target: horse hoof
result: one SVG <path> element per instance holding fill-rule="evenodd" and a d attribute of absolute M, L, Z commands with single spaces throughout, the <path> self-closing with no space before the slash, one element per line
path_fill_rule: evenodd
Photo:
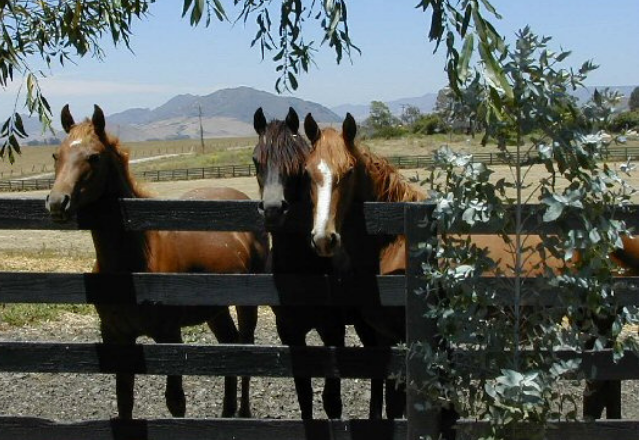
<path fill-rule="evenodd" d="M 238 413 L 238 417 L 243 418 L 252 418 L 252 414 L 250 409 L 246 408 L 241 408 L 239 412 Z"/>
<path fill-rule="evenodd" d="M 184 418 L 186 413 L 186 400 L 183 395 L 182 399 L 177 399 L 167 400 L 167 406 L 172 416 L 178 418 Z"/>
<path fill-rule="evenodd" d="M 221 415 L 222 418 L 235 418 L 236 416 L 236 409 L 230 409 L 224 408 Z"/>

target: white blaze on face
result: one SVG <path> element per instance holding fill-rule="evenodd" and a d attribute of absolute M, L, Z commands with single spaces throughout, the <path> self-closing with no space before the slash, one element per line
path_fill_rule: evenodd
<path fill-rule="evenodd" d="M 82 144 L 82 139 L 76 139 L 70 143 L 70 147 L 72 147 L 77 146 Z"/>
<path fill-rule="evenodd" d="M 324 236 L 329 218 L 331 202 L 332 184 L 332 173 L 330 168 L 323 159 L 319 164 L 318 167 L 322 177 L 322 182 L 317 184 L 317 201 L 315 221 L 314 234 L 319 234 Z"/>

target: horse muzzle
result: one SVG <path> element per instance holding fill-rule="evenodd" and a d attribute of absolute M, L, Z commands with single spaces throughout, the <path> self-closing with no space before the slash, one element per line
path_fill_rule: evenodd
<path fill-rule="evenodd" d="M 312 232 L 311 244 L 313 248 L 318 255 L 322 257 L 332 257 L 341 246 L 341 236 L 337 233 L 333 232 L 326 234 L 319 234 Z"/>
<path fill-rule="evenodd" d="M 289 208 L 288 204 L 284 199 L 279 203 L 268 203 L 264 201 L 261 201 L 258 206 L 258 210 L 261 215 L 263 215 L 265 222 L 265 226 L 268 231 L 273 231 L 281 229 L 284 224 Z"/>
<path fill-rule="evenodd" d="M 69 194 L 52 191 L 46 198 L 45 203 L 45 208 L 49 211 L 52 221 L 61 223 L 66 222 L 71 218 L 72 212 L 71 196 Z"/>

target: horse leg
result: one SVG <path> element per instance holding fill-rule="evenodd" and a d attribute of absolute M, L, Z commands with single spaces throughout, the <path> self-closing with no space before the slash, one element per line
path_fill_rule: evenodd
<path fill-rule="evenodd" d="M 385 387 L 386 397 L 385 401 L 386 405 L 386 411 L 387 419 L 392 420 L 402 418 L 405 412 L 406 400 L 406 392 L 404 383 L 399 385 L 395 379 L 387 379 L 385 382 Z"/>
<path fill-rule="evenodd" d="M 239 334 L 227 307 L 223 310 L 207 323 L 214 334 L 219 343 L 226 344 L 231 344 L 238 343 L 239 339 Z M 223 403 L 222 418 L 234 417 L 237 410 L 237 376 L 225 376 L 225 389 Z"/>
<path fill-rule="evenodd" d="M 369 419 L 382 419 L 383 393 L 383 379 L 371 379 L 370 384 L 370 397 Z M 356 318 L 354 326 L 356 332 L 361 342 L 364 347 L 373 347 L 377 346 L 376 331 L 362 320 Z"/>
<path fill-rule="evenodd" d="M 253 345 L 255 341 L 255 331 L 257 323 L 257 315 L 258 309 L 254 306 L 236 306 L 238 321 L 239 338 L 241 344 L 249 344 Z M 238 415 L 241 417 L 248 418 L 252 417 L 250 403 L 250 376 L 243 376 L 241 379 L 241 400 L 240 409 Z"/>
<path fill-rule="evenodd" d="M 600 419 L 606 407 L 606 419 L 621 419 L 621 382 L 609 380 L 602 381 L 592 380 L 587 380 L 585 387 L 583 402 L 583 417 L 587 419 Z M 594 320 L 600 334 L 608 334 L 611 328 L 612 318 L 608 317 L 596 317 Z M 595 340 L 591 340 L 586 344 L 586 348 L 591 349 L 593 348 Z"/>
<path fill-rule="evenodd" d="M 608 390 L 606 398 L 607 400 L 606 409 L 607 407 L 607 419 L 622 419 L 621 410 L 621 381 L 617 380 L 611 380 L 607 382 L 607 386 Z"/>
<path fill-rule="evenodd" d="M 600 419 L 606 407 L 606 419 L 621 419 L 621 381 L 616 381 L 612 380 L 604 381 L 586 380 L 583 403 L 583 417 L 586 419 Z"/>
<path fill-rule="evenodd" d="M 329 419 L 340 419 L 342 415 L 341 387 L 340 378 L 325 378 L 325 383 L 322 396 L 324 409 Z M 345 325 L 341 320 L 337 320 L 329 325 L 317 330 L 325 346 L 341 347 L 345 347 Z"/>
<path fill-rule="evenodd" d="M 276 314 L 276 322 L 278 334 L 280 339 L 283 344 L 292 347 L 301 347 L 306 346 L 306 330 L 282 318 L 282 311 Z M 302 419 L 305 420 L 313 418 L 313 395 L 311 379 L 307 377 L 294 376 L 294 382 Z"/>
<path fill-rule="evenodd" d="M 385 379 L 385 407 L 387 419 L 392 420 L 402 418 L 405 412 L 406 402 L 406 387 L 404 383 L 398 384 L 396 379 Z M 379 346 L 386 348 L 390 348 L 398 343 L 400 341 L 394 341 L 382 335 L 379 335 Z"/>
<path fill-rule="evenodd" d="M 132 373 L 116 373 L 115 377 L 116 381 L 116 398 L 119 418 L 128 420 L 132 419 L 133 408 L 134 404 L 134 387 L 135 375 Z M 126 336 L 119 335 L 109 330 L 103 325 L 101 325 L 101 333 L 104 344 L 119 344 L 134 345 L 137 337 L 128 335 Z"/>
<path fill-rule="evenodd" d="M 166 405 L 173 417 L 185 418 L 186 410 L 186 400 L 183 388 L 182 375 L 169 375 L 166 382 L 165 397 Z M 180 327 L 175 327 L 165 333 L 154 335 L 153 339 L 157 343 L 168 343 L 181 344 L 182 342 Z"/>

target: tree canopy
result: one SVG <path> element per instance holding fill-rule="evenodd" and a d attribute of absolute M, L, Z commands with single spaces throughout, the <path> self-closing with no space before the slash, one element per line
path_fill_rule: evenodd
<path fill-rule="evenodd" d="M 155 0 L 0 0 L 0 16 L 2 35 L 0 42 L 0 87 L 5 90 L 11 81 L 21 81 L 22 85 L 17 95 L 13 113 L 3 122 L 0 131 L 0 156 L 8 155 L 10 161 L 14 161 L 16 152 L 20 152 L 20 140 L 27 136 L 18 110 L 23 99 L 30 114 L 37 114 L 45 129 L 50 127 L 53 114 L 38 81 L 44 74 L 34 69 L 34 61 L 41 58 L 49 68 L 55 64 L 63 65 L 83 57 L 104 58 L 103 38 L 109 38 L 114 45 L 129 48 L 135 20 L 147 19 Z M 279 75 L 275 85 L 277 92 L 297 90 L 297 77 L 308 71 L 318 50 L 322 47 L 334 52 L 337 64 L 360 51 L 349 32 L 347 0 L 225 0 L 183 0 L 182 14 L 192 26 L 211 26 L 216 23 L 255 22 L 256 32 L 251 44 L 260 48 L 261 57 L 270 59 Z M 447 70 L 452 89 L 457 90 L 466 74 L 468 64 L 477 42 L 477 52 L 495 81 L 496 87 L 509 94 L 508 83 L 501 74 L 493 51 L 503 46 L 503 40 L 484 16 L 500 18 L 488 0 L 420 0 L 416 8 L 432 16 L 427 38 L 435 42 L 436 51 L 444 41 L 448 57 Z M 320 42 L 306 40 L 310 25 L 321 30 L 323 37 Z"/>

